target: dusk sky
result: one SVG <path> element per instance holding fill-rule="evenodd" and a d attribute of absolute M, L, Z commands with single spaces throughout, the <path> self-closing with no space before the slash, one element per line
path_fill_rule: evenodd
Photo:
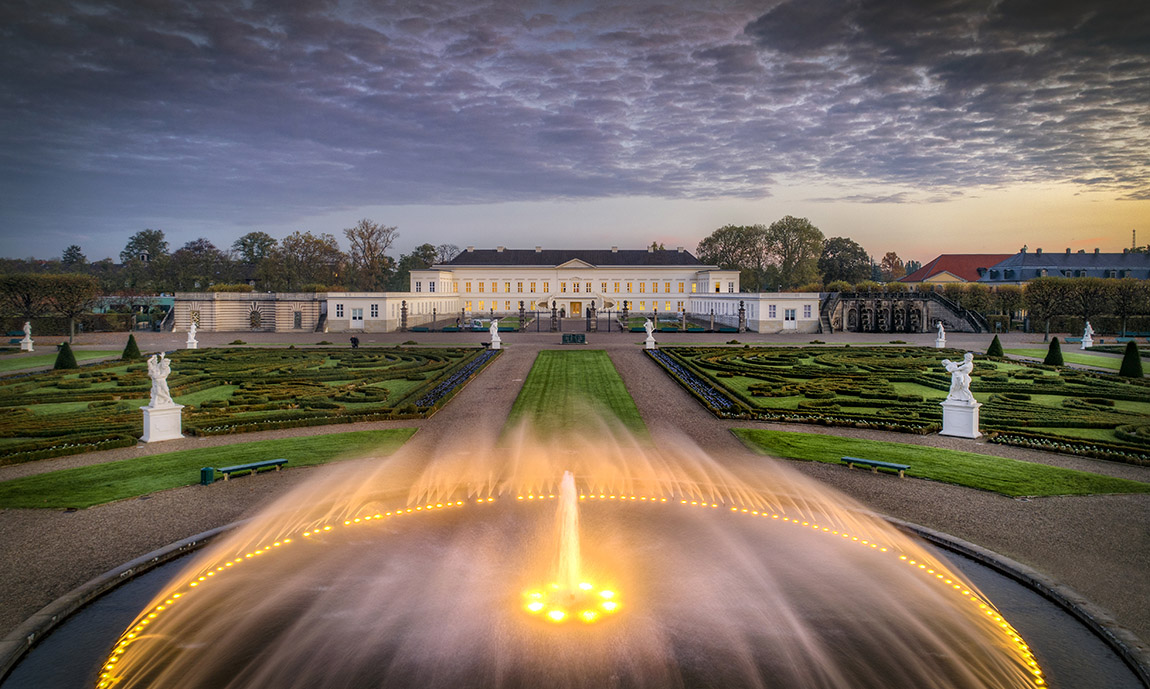
<path fill-rule="evenodd" d="M 226 0 L 89 2 L 4 0 L 0 13 L 0 256 L 49 258 L 75 242 L 91 260 L 117 256 L 131 234 L 145 228 L 163 229 L 173 250 L 202 235 L 226 250 L 239 235 L 258 229 L 280 238 L 298 229 L 337 234 L 363 217 L 400 228 L 395 255 L 423 242 L 493 247 L 640 248 L 655 240 L 689 248 L 722 224 L 769 223 L 785 215 L 806 216 L 828 236 L 849 236 L 877 257 L 888 251 L 925 262 L 939 253 L 1016 252 L 1020 246 L 1116 250 L 1150 240 L 1150 5 L 1144 0 L 799 0 L 779 2 L 558 2 Z"/>

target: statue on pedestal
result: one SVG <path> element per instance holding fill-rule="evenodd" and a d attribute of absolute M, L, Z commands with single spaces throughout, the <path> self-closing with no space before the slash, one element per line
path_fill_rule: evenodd
<path fill-rule="evenodd" d="M 192 320 L 189 327 L 186 344 L 186 348 L 191 349 L 198 349 L 198 342 L 196 338 L 196 334 L 198 329 L 196 322 Z"/>
<path fill-rule="evenodd" d="M 490 345 L 491 349 L 500 349 L 501 340 L 498 333 L 498 327 L 499 319 L 492 319 L 489 329 L 489 332 L 491 339 Z"/>
<path fill-rule="evenodd" d="M 24 337 L 20 342 L 21 351 L 27 351 L 29 352 L 34 351 L 33 346 L 33 341 L 31 337 L 31 330 L 32 330 L 30 321 L 26 321 L 23 326 Z"/>
<path fill-rule="evenodd" d="M 655 349 L 656 342 L 653 335 L 654 328 L 654 324 L 651 319 L 647 319 L 644 323 L 644 327 L 647 334 L 645 345 L 645 349 Z"/>
<path fill-rule="evenodd" d="M 1089 321 L 1087 321 L 1085 327 L 1081 343 L 1081 349 L 1085 350 L 1093 346 L 1093 337 L 1094 331 Z"/>
<path fill-rule="evenodd" d="M 942 362 L 947 371 L 951 373 L 952 377 L 951 386 L 946 401 L 953 401 L 973 403 L 975 400 L 969 388 L 972 380 L 973 362 L 973 354 L 967 351 L 962 362 L 955 362 L 945 359 Z"/>
<path fill-rule="evenodd" d="M 166 359 L 163 353 L 149 357 L 147 364 L 149 375 L 152 381 L 152 387 L 150 393 L 150 401 L 148 407 L 154 408 L 174 405 L 167 382 L 167 378 L 171 371 L 170 360 Z"/>
<path fill-rule="evenodd" d="M 935 348 L 945 348 L 946 344 L 946 336 L 943 323 L 940 319 L 937 324 L 937 333 L 935 343 Z"/>

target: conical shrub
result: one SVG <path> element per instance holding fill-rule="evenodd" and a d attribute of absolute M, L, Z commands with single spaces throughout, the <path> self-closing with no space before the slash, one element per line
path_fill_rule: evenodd
<path fill-rule="evenodd" d="M 60 348 L 53 368 L 57 370 L 64 369 L 74 369 L 78 368 L 77 361 L 68 342 L 64 342 Z"/>
<path fill-rule="evenodd" d="M 1056 336 L 1051 339 L 1048 351 L 1044 360 L 1043 363 L 1047 365 L 1060 366 L 1064 365 L 1064 362 L 1058 337 Z"/>
<path fill-rule="evenodd" d="M 1005 355 L 1001 343 L 997 334 L 996 333 L 986 353 L 986 356 L 991 357 L 1004 357 Z"/>
<path fill-rule="evenodd" d="M 142 356 L 135 339 L 134 334 L 130 334 L 126 345 L 120 358 L 125 361 L 138 359 Z"/>
<path fill-rule="evenodd" d="M 1140 353 L 1137 344 L 1132 340 L 1127 343 L 1120 369 L 1119 375 L 1125 377 L 1142 378 L 1144 374 Z"/>

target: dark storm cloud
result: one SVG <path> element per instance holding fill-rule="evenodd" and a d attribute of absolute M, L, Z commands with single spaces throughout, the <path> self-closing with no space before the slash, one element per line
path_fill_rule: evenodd
<path fill-rule="evenodd" d="M 853 180 L 910 185 L 923 193 L 841 196 L 870 204 L 949 199 L 951 189 L 1016 182 L 1067 181 L 1132 199 L 1149 196 L 1150 14 L 1143 3 L 932 0 L 923 2 L 804 0 L 782 2 L 555 4 L 461 1 L 403 2 L 197 2 L 10 0 L 0 6 L 0 213 L 5 229 L 89 218 L 199 215 L 236 222 L 267 221 L 368 204 L 452 203 L 625 195 L 669 198 L 764 197 L 780 175 L 819 181 Z"/>

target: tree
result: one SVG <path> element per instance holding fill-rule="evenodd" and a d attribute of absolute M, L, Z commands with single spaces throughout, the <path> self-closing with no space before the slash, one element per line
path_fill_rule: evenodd
<path fill-rule="evenodd" d="M 1002 285 L 995 288 L 994 293 L 994 299 L 995 305 L 999 313 L 1006 315 L 1008 319 L 1008 329 L 1012 328 L 1012 321 L 1014 316 L 1023 306 L 1024 302 L 1023 291 L 1019 286 L 1013 285 Z"/>
<path fill-rule="evenodd" d="M 656 241 L 653 241 L 649 247 L 650 251 L 664 251 L 665 249 L 664 244 Z"/>
<path fill-rule="evenodd" d="M 66 274 L 51 277 L 45 284 L 45 297 L 51 309 L 69 320 L 69 342 L 74 339 L 76 317 L 91 310 L 96 303 L 100 295 L 99 283 L 92 276 L 76 274 Z"/>
<path fill-rule="evenodd" d="M 145 229 L 136 233 L 131 237 L 120 255 L 121 262 L 127 264 L 133 261 L 150 262 L 167 255 L 169 249 L 162 230 Z"/>
<path fill-rule="evenodd" d="M 1025 306 L 1032 320 L 1045 323 L 1044 336 L 1044 341 L 1049 341 L 1050 322 L 1053 317 L 1061 314 L 1064 310 L 1066 287 L 1065 289 L 1066 278 L 1041 277 L 1028 282 L 1023 294 Z"/>
<path fill-rule="evenodd" d="M 0 280 L 0 296 L 2 308 L 5 313 L 14 315 L 27 320 L 35 319 L 47 312 L 50 306 L 46 299 L 47 290 L 46 285 L 50 277 L 36 274 L 15 274 L 3 276 Z"/>
<path fill-rule="evenodd" d="M 1098 315 L 1111 312 L 1112 308 L 1113 281 L 1100 278 L 1075 278 L 1067 281 L 1068 290 L 1066 295 L 1068 311 L 1081 316 L 1085 322 Z"/>
<path fill-rule="evenodd" d="M 817 266 L 825 285 L 835 281 L 842 281 L 853 283 L 867 279 L 870 274 L 869 256 L 864 248 L 856 242 L 848 238 L 842 237 L 834 237 L 825 241 Z"/>
<path fill-rule="evenodd" d="M 130 334 L 126 345 L 122 353 L 121 360 L 129 361 L 141 358 L 142 356 L 137 343 L 134 337 L 134 334 Z"/>
<path fill-rule="evenodd" d="M 227 279 L 230 265 L 228 257 L 206 238 L 198 238 L 187 243 L 172 255 L 170 261 L 170 275 L 174 278 L 175 288 L 185 290 L 202 290 L 213 284 Z"/>
<path fill-rule="evenodd" d="M 258 268 L 262 281 L 269 289 L 282 290 L 297 290 L 309 285 L 333 286 L 338 283 L 346 257 L 340 250 L 335 237 L 327 232 L 317 236 L 311 233 L 297 231 L 284 238 L 265 261 Z"/>
<path fill-rule="evenodd" d="M 1063 358 L 1060 347 L 1059 338 L 1056 336 L 1051 339 L 1048 350 L 1043 362 L 1045 365 L 1060 366 L 1064 364 Z"/>
<path fill-rule="evenodd" d="M 1127 342 L 1119 373 L 1120 376 L 1136 378 L 1141 379 L 1144 374 L 1140 353 L 1137 344 L 1133 339 Z"/>
<path fill-rule="evenodd" d="M 410 287 L 410 271 L 428 268 L 436 262 L 437 250 L 435 246 L 426 243 L 416 247 L 410 254 L 402 254 L 397 266 L 390 279 L 388 285 L 389 291 L 408 291 Z"/>
<path fill-rule="evenodd" d="M 974 283 L 967 283 L 958 302 L 965 308 L 981 314 L 985 314 L 989 313 L 994 302 L 993 296 L 989 288 L 985 285 Z"/>
<path fill-rule="evenodd" d="M 1144 314 L 1150 307 L 1150 286 L 1143 280 L 1132 278 L 1122 278 L 1112 284 L 1112 302 L 1114 311 L 1121 319 L 1121 334 L 1125 335 L 1127 328 L 1127 323 L 1130 316 Z"/>
<path fill-rule="evenodd" d="M 87 260 L 80 246 L 73 244 L 64 249 L 61 259 L 61 265 L 66 269 L 70 269 L 82 266 L 86 264 Z"/>
<path fill-rule="evenodd" d="M 905 264 L 905 271 L 907 275 L 910 275 L 922 268 L 921 262 L 914 260 L 908 260 Z"/>
<path fill-rule="evenodd" d="M 440 264 L 447 263 L 456 257 L 461 251 L 457 245 L 447 243 L 436 246 L 436 258 L 435 263 Z"/>
<path fill-rule="evenodd" d="M 706 264 L 716 265 L 725 270 L 739 270 L 741 286 L 746 291 L 760 292 L 766 286 L 768 259 L 766 247 L 766 229 L 763 225 L 744 226 L 726 225 L 716 230 L 698 243 L 696 254 L 700 261 Z"/>
<path fill-rule="evenodd" d="M 345 229 L 344 233 L 348 240 L 353 283 L 359 290 L 376 291 L 384 288 L 393 266 L 393 261 L 385 254 L 399 235 L 397 227 L 378 224 L 363 218 L 354 227 Z"/>
<path fill-rule="evenodd" d="M 767 227 L 765 239 L 768 254 L 776 259 L 779 290 L 792 289 L 801 284 L 816 281 L 818 277 L 818 261 L 824 245 L 824 237 L 821 231 L 805 218 L 797 218 L 788 215 Z"/>
<path fill-rule="evenodd" d="M 1005 354 L 998 335 L 996 334 L 986 352 L 986 356 L 991 357 L 1004 357 Z"/>
<path fill-rule="evenodd" d="M 79 368 L 74 354 L 68 342 L 64 342 L 60 347 L 53 368 L 55 370 L 74 369 Z"/>
<path fill-rule="evenodd" d="M 256 266 L 273 252 L 277 244 L 277 240 L 265 232 L 255 231 L 246 234 L 237 239 L 232 245 L 231 249 L 237 255 L 240 262 L 251 266 Z"/>
<path fill-rule="evenodd" d="M 885 281 L 891 281 L 896 280 L 906 275 L 906 271 L 902 259 L 898 256 L 896 252 L 890 251 L 885 254 L 880 263 L 880 267 Z"/>

